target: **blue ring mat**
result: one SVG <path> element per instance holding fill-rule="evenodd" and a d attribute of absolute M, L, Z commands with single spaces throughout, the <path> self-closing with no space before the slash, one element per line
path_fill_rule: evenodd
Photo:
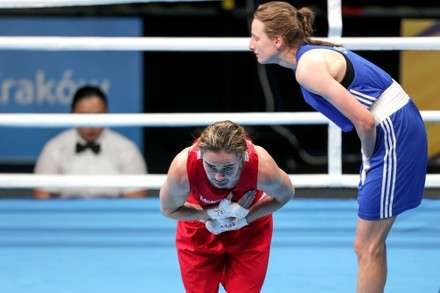
<path fill-rule="evenodd" d="M 158 198 L 140 199 L 100 199 L 58 200 L 8 199 L 0 200 L 0 293 L 91 293 L 184 292 L 174 246 L 175 221 L 160 215 Z M 296 198 L 274 214 L 274 233 L 269 268 L 262 292 L 271 293 L 287 292 L 306 293 L 355 292 L 357 268 L 356 256 L 353 250 L 353 243 L 357 222 L 356 199 L 304 199 Z M 388 278 L 385 292 L 414 293 L 440 293 L 440 199 L 425 199 L 420 206 L 399 216 L 388 238 Z"/>

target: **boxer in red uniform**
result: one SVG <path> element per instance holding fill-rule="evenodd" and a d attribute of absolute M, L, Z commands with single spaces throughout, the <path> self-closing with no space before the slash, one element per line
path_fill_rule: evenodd
<path fill-rule="evenodd" d="M 279 209 L 293 198 L 295 190 L 288 175 L 278 167 L 275 161 L 264 148 L 254 145 L 247 136 L 244 128 L 231 121 L 220 121 L 208 126 L 192 146 L 185 149 L 176 156 L 170 166 L 166 180 L 160 191 L 160 205 L 163 215 L 177 220 L 176 243 L 182 278 L 187 293 L 218 293 L 220 283 L 228 293 L 256 293 L 261 291 L 267 271 L 273 226 L 272 213 Z"/>

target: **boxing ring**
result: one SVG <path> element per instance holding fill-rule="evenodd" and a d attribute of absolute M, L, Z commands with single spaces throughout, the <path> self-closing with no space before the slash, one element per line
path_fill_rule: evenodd
<path fill-rule="evenodd" d="M 66 293 L 90 293 L 153 292 L 158 293 L 183 292 L 174 244 L 175 221 L 162 217 L 158 210 L 159 203 L 157 198 L 126 200 L 61 200 L 43 201 L 21 200 L 1 200 L 0 206 L 0 291 L 11 293 L 45 293 L 49 292 Z M 294 199 L 274 215 L 274 231 L 270 261 L 266 281 L 262 291 L 267 293 L 288 292 L 308 293 L 313 292 L 354 292 L 356 277 L 356 256 L 352 247 L 356 225 L 356 200 L 336 200 Z M 440 236 L 438 225 L 440 218 L 440 200 L 425 200 L 420 207 L 399 217 L 388 239 L 389 270 L 387 288 L 388 292 L 427 292 L 438 293 L 440 286 L 438 275 L 440 268 Z"/>
<path fill-rule="evenodd" d="M 39 292 L 75 293 L 118 292 L 183 292 L 174 244 L 175 222 L 162 216 L 159 211 L 159 202 L 157 198 L 119 199 L 56 200 L 40 201 L 29 199 L 0 199 L 0 292 L 10 293 Z M 294 199 L 274 215 L 274 235 L 270 263 L 263 292 L 354 292 L 356 279 L 356 257 L 352 247 L 356 225 L 356 199 Z M 296 188 L 357 188 L 359 174 L 342 174 L 341 132 L 320 113 L 285 112 L 263 113 L 200 113 L 75 115 L 69 114 L 0 114 L 0 127 L 31 127 L 35 128 L 92 126 L 107 127 L 178 127 L 205 126 L 215 121 L 229 119 L 245 126 L 266 125 L 328 125 L 328 174 L 289 174 Z M 440 292 L 440 231 L 438 225 L 440 221 L 440 201 L 426 198 L 420 207 L 399 216 L 388 240 L 389 273 L 386 291 L 391 292 Z M 0 37 L 0 50 L 87 51 L 121 50 L 201 52 L 212 51 L 248 51 L 248 38 L 169 38 L 33 37 Z M 132 187 L 159 189 L 165 179 L 166 174 L 155 174 L 124 176 L 100 176 L 62 175 L 0 174 L 0 188 L 8 190 L 25 188 L 74 187 L 113 187 L 117 188 Z M 440 38 L 432 37 L 404 38 L 340 38 L 340 2 L 329 0 L 329 17 L 330 31 L 328 40 L 343 43 L 351 50 L 440 50 Z M 75 1 L 23 1 L 0 1 L 0 8 L 13 8 L 110 4 L 148 1 L 79 0 Z M 426 189 L 440 188 L 440 174 L 427 174 Z M 440 111 L 422 111 L 424 122 L 440 122 Z"/>

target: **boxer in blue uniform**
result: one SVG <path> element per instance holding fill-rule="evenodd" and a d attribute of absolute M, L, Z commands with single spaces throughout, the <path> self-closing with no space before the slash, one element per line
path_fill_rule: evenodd
<path fill-rule="evenodd" d="M 296 57 L 298 62 L 304 53 L 314 49 L 325 49 L 339 52 L 344 56 L 347 67 L 346 73 L 341 83 L 359 103 L 365 106 L 372 114 L 376 123 L 376 141 L 372 157 L 364 158 L 361 173 L 358 196 L 359 206 L 359 217 L 368 220 L 375 220 L 387 218 L 397 215 L 405 210 L 417 207 L 421 202 L 425 182 L 427 162 L 427 148 L 426 131 L 420 113 L 410 98 L 401 87 L 391 76 L 375 65 L 356 54 L 342 47 L 317 46 L 305 43 L 298 48 Z M 351 131 L 354 127 L 353 123 L 328 101 L 301 86 L 302 92 L 307 103 L 326 116 L 336 124 L 344 131 Z"/>
<path fill-rule="evenodd" d="M 385 286 L 387 273 L 386 239 L 397 215 L 421 204 L 426 177 L 427 161 L 427 139 L 425 126 L 419 111 L 411 99 L 402 88 L 390 75 L 374 64 L 340 45 L 312 39 L 314 16 L 313 11 L 306 7 L 297 9 L 286 2 L 276 1 L 260 5 L 255 12 L 252 24 L 252 33 L 249 46 L 261 64 L 275 64 L 292 69 L 301 88 L 305 101 L 328 118 L 346 132 L 355 129 L 361 142 L 362 163 L 358 191 L 358 226 L 356 231 L 355 248 L 358 260 L 357 293 L 376 293 L 383 292 Z"/>

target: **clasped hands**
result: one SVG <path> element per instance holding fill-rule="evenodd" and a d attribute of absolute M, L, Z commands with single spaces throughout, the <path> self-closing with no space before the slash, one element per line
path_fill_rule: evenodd
<path fill-rule="evenodd" d="M 249 224 L 247 223 L 245 217 L 249 212 L 248 208 L 254 197 L 255 197 L 256 191 L 253 190 L 249 191 L 240 198 L 239 202 L 232 202 L 232 192 L 226 198 L 222 199 L 216 207 L 210 208 L 207 211 L 207 215 L 211 218 L 205 222 L 207 230 L 216 235 L 228 231 L 237 230 Z"/>

